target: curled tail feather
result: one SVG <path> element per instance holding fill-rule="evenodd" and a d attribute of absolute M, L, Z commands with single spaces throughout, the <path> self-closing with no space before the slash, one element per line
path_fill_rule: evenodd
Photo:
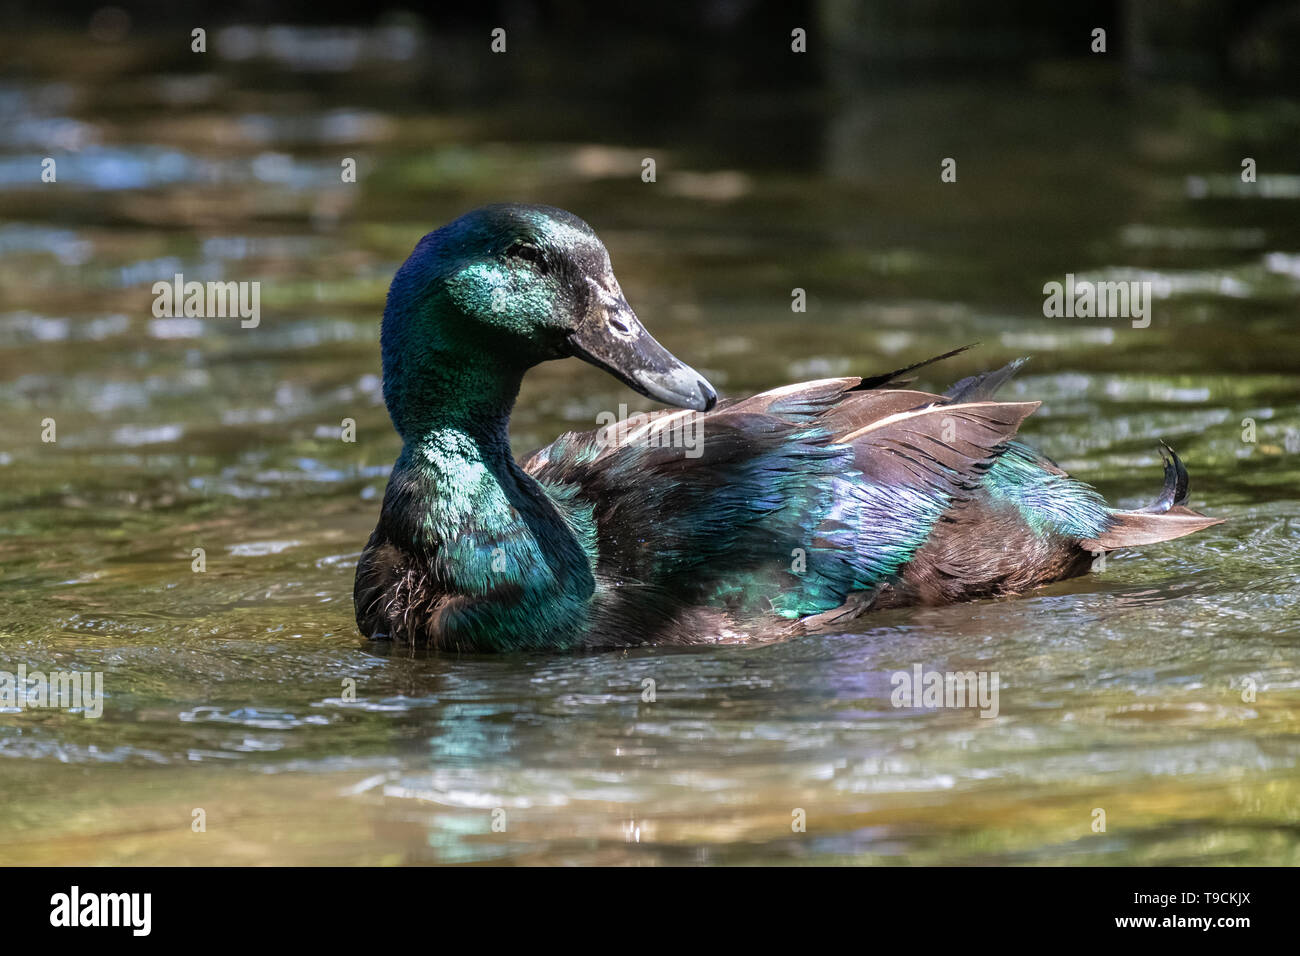
<path fill-rule="evenodd" d="M 1171 540 L 1222 523 L 1224 519 L 1208 517 L 1186 507 L 1189 488 L 1189 479 L 1185 466 L 1171 447 L 1162 442 L 1160 450 L 1165 466 L 1164 484 L 1160 493 L 1152 504 L 1135 511 L 1117 511 L 1112 514 L 1116 522 L 1105 532 L 1094 538 L 1082 540 L 1080 545 L 1089 551 L 1107 551 Z"/>

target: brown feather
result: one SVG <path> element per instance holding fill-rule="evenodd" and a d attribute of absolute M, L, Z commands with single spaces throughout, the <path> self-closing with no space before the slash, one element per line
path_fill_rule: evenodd
<path fill-rule="evenodd" d="M 1163 513 L 1116 512 L 1117 524 L 1105 534 L 1093 539 L 1086 539 L 1080 542 L 1082 547 L 1090 551 L 1106 551 L 1172 540 L 1221 523 L 1224 519 L 1208 517 L 1182 506 L 1175 506 Z"/>

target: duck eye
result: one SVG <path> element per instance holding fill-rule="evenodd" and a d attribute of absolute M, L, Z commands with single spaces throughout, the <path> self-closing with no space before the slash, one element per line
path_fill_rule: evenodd
<path fill-rule="evenodd" d="M 535 263 L 544 275 L 547 271 L 547 263 L 541 248 L 534 244 L 521 240 L 515 240 L 506 250 L 504 254 L 508 257 L 521 259 Z"/>

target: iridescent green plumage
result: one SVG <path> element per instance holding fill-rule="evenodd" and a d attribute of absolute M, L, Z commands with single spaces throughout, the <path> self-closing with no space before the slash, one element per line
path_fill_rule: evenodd
<path fill-rule="evenodd" d="M 603 245 L 576 216 L 546 207 L 498 206 L 476 211 L 424 238 L 392 282 L 383 328 L 384 398 L 405 445 L 393 471 L 377 527 L 358 565 L 355 599 L 359 626 L 366 635 L 466 651 L 769 639 L 840 622 L 874 606 L 952 600 L 1014 591 L 1085 571 L 1093 551 L 1172 536 L 1214 523 L 1182 507 L 1186 475 L 1177 464 L 1159 514 L 1114 512 L 1092 491 L 1013 438 L 1035 403 L 997 402 L 991 394 L 1018 366 L 964 380 L 944 395 L 909 390 L 892 375 L 807 382 L 719 405 L 710 385 L 651 339 L 623 299 Z M 518 464 L 509 453 L 507 420 L 525 370 L 539 362 L 569 355 L 583 356 L 651 397 L 687 408 L 630 430 L 616 426 L 563 437 Z M 698 430 L 695 445 L 662 440 L 685 423 Z"/>

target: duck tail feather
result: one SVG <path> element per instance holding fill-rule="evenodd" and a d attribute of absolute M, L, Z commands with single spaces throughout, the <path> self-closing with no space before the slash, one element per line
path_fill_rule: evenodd
<path fill-rule="evenodd" d="M 1094 538 L 1081 541 L 1081 546 L 1087 551 L 1109 551 L 1171 540 L 1223 523 L 1224 519 L 1209 517 L 1181 506 L 1175 506 L 1163 515 L 1137 511 L 1112 513 L 1115 522 L 1108 531 Z"/>
<path fill-rule="evenodd" d="M 1149 505 L 1139 510 L 1113 512 L 1114 523 L 1108 531 L 1094 538 L 1081 542 L 1085 550 L 1106 551 L 1171 540 L 1222 523 L 1224 519 L 1205 516 L 1186 507 L 1189 491 L 1189 478 L 1185 466 L 1171 447 L 1161 441 L 1160 453 L 1164 461 L 1164 482 L 1160 495 Z"/>
<path fill-rule="evenodd" d="M 1171 508 L 1187 504 L 1189 489 L 1189 478 L 1184 464 L 1170 446 L 1161 440 L 1159 449 L 1164 465 L 1164 482 L 1161 492 L 1151 504 L 1138 510 L 1143 513 L 1162 514 L 1169 512 Z"/>

